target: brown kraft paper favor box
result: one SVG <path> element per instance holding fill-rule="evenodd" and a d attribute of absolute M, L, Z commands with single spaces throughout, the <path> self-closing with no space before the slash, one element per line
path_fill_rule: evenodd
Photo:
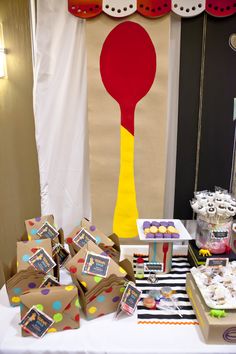
<path fill-rule="evenodd" d="M 45 222 L 47 222 L 56 229 L 54 221 L 54 216 L 52 215 L 45 215 L 47 216 L 42 216 L 27 220 L 25 220 L 25 225 L 28 236 L 28 240 L 32 240 L 43 239 L 37 233 L 38 230 L 42 227 Z M 62 229 L 58 230 L 59 235 L 53 239 L 52 244 L 59 243 L 64 246 L 64 233 Z"/>
<path fill-rule="evenodd" d="M 75 256 L 66 263 L 66 267 L 71 273 L 77 277 L 77 278 L 87 291 L 89 291 L 97 285 L 102 279 L 101 277 L 91 275 L 82 273 L 83 268 L 87 252 L 91 252 L 99 255 L 106 256 L 101 248 L 96 245 L 93 241 L 89 241 L 80 250 Z M 124 278 L 127 273 L 123 268 L 110 258 L 109 264 L 106 277 L 108 278 L 111 275 L 115 275 L 119 278 Z"/>
<path fill-rule="evenodd" d="M 186 285 L 186 289 L 194 310 L 200 326 L 203 335 L 206 343 L 211 344 L 236 344 L 236 310 L 225 310 L 226 316 L 221 318 L 217 318 L 209 316 L 210 308 L 206 304 L 192 276 L 189 272 L 187 275 Z"/>
<path fill-rule="evenodd" d="M 34 306 L 54 320 L 53 326 L 49 328 L 48 333 L 53 332 L 61 331 L 71 329 L 76 329 L 80 327 L 79 302 L 78 297 L 78 293 L 77 288 L 73 285 L 68 285 L 66 286 L 55 287 L 47 288 L 43 288 L 31 290 L 25 293 L 21 297 L 21 319 L 25 316 L 32 306 Z M 27 336 L 30 335 L 22 329 L 22 336 Z"/>
<path fill-rule="evenodd" d="M 20 295 L 24 293 L 24 292 L 34 288 L 38 288 L 42 283 L 44 281 L 45 275 L 45 274 L 35 270 L 34 268 L 30 266 L 29 268 L 25 270 L 21 270 L 21 271 L 17 273 L 6 282 L 6 288 L 9 300 L 11 306 L 18 306 L 20 303 Z"/>
<path fill-rule="evenodd" d="M 42 248 L 52 257 L 52 247 L 51 240 L 49 239 L 39 239 L 41 240 L 25 241 L 17 242 L 17 272 L 27 269 L 30 265 L 28 261 L 31 256 L 39 249 Z M 59 278 L 59 267 L 58 262 L 55 261 L 57 265 L 47 274 L 51 274 L 54 275 L 58 280 Z"/>
<path fill-rule="evenodd" d="M 67 237 L 67 242 L 68 242 L 71 254 L 73 256 L 79 251 L 80 247 L 76 245 L 72 242 L 72 240 L 77 234 L 81 229 L 84 229 L 95 238 L 96 242 L 99 246 L 101 248 L 109 255 L 110 255 L 112 259 L 118 262 L 120 257 L 120 247 L 119 238 L 114 234 L 107 236 L 88 220 L 85 218 L 83 218 L 79 226 L 75 227 L 72 231 Z"/>
<path fill-rule="evenodd" d="M 117 276 L 113 275 L 100 281 L 91 291 L 86 292 L 81 284 L 78 280 L 75 275 L 71 275 L 74 283 L 78 289 L 81 307 L 87 319 L 90 320 L 94 319 L 113 312 L 116 312 L 120 301 L 122 296 L 125 289 L 125 285 L 127 281 L 131 281 L 135 282 L 135 278 L 133 270 L 131 263 L 127 260 L 124 260 L 118 264 L 127 272 L 126 278 L 118 278 Z"/>

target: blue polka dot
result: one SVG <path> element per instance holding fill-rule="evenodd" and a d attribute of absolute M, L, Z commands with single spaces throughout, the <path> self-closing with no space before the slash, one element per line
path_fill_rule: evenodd
<path fill-rule="evenodd" d="M 41 240 L 35 240 L 36 243 L 39 244 L 43 241 Z"/>
<path fill-rule="evenodd" d="M 28 262 L 30 258 L 31 257 L 27 254 L 26 254 L 22 256 L 22 260 L 25 262 Z"/>
<path fill-rule="evenodd" d="M 100 236 L 95 236 L 97 245 L 98 244 L 101 243 L 101 239 Z"/>
<path fill-rule="evenodd" d="M 14 288 L 13 291 L 16 295 L 18 295 L 22 292 L 21 288 Z"/>
<path fill-rule="evenodd" d="M 24 306 L 21 302 L 19 305 L 21 310 L 25 307 Z"/>
<path fill-rule="evenodd" d="M 31 231 L 31 235 L 36 235 L 38 231 L 37 229 L 32 229 Z"/>
<path fill-rule="evenodd" d="M 52 306 L 54 310 L 60 310 L 62 308 L 62 304 L 61 301 L 57 301 L 53 302 L 53 305 Z"/>
<path fill-rule="evenodd" d="M 100 302 L 104 302 L 105 300 L 105 296 L 103 295 L 101 295 L 97 297 L 97 301 Z"/>

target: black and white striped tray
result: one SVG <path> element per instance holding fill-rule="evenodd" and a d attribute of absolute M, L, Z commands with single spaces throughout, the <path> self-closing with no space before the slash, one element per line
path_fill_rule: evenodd
<path fill-rule="evenodd" d="M 172 267 L 171 271 L 167 274 L 162 274 L 158 275 L 158 282 L 155 284 L 151 284 L 148 280 L 149 272 L 145 270 L 145 276 L 143 280 L 136 279 L 136 284 L 141 291 L 142 289 L 142 295 L 139 303 L 137 307 L 137 311 L 138 321 L 139 324 L 198 324 L 198 323 L 187 294 L 185 285 L 186 283 L 186 275 L 190 270 L 190 265 L 187 260 L 187 256 L 174 256 L 172 259 Z M 181 309 L 181 313 L 183 317 L 180 317 L 177 311 L 172 311 L 168 313 L 167 311 L 158 309 L 154 310 L 150 310 L 143 306 L 143 299 L 148 296 L 149 290 L 157 290 L 162 288 L 164 286 L 169 286 L 176 291 L 176 296 L 178 300 L 178 305 Z M 134 273 L 136 269 L 136 262 L 139 255 L 134 255 Z M 148 256 L 142 256 L 145 262 L 148 262 Z"/>

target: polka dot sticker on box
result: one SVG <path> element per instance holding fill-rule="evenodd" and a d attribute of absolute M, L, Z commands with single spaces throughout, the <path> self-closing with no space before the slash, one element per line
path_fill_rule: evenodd
<path fill-rule="evenodd" d="M 22 256 L 22 261 L 24 262 L 28 262 L 30 258 L 30 255 L 26 254 Z"/>
<path fill-rule="evenodd" d="M 55 301 L 54 303 L 53 301 L 52 308 L 57 311 L 61 309 L 62 308 L 62 304 L 61 301 Z"/>
<path fill-rule="evenodd" d="M 52 333 L 57 332 L 57 329 L 55 328 L 49 328 L 47 332 L 48 333 Z"/>
<path fill-rule="evenodd" d="M 18 295 L 21 294 L 22 290 L 21 288 L 14 288 L 13 290 L 14 294 Z"/>
<path fill-rule="evenodd" d="M 93 278 L 96 283 L 99 283 L 102 279 L 102 277 L 98 276 L 94 276 L 94 278 Z"/>
<path fill-rule="evenodd" d="M 100 303 L 104 302 L 106 298 L 104 295 L 100 295 L 97 297 L 97 301 Z"/>
<path fill-rule="evenodd" d="M 38 310 L 43 311 L 44 309 L 43 305 L 41 304 L 37 304 L 36 307 Z"/>
<path fill-rule="evenodd" d="M 68 285 L 70 286 L 66 286 L 65 289 L 67 291 L 72 291 L 75 287 L 72 285 Z"/>
<path fill-rule="evenodd" d="M 80 306 L 79 299 L 76 299 L 75 304 L 76 307 L 79 308 L 80 308 Z"/>
<path fill-rule="evenodd" d="M 12 297 L 11 300 L 12 303 L 19 303 L 20 301 L 20 297 Z"/>
<path fill-rule="evenodd" d="M 39 229 L 32 229 L 31 231 L 31 235 L 35 236 L 37 234 L 38 230 Z"/>
<path fill-rule="evenodd" d="M 93 306 L 94 307 L 90 307 L 88 310 L 88 311 L 90 314 L 94 314 L 97 310 L 97 308 Z"/>
<path fill-rule="evenodd" d="M 64 316 L 60 313 L 56 313 L 53 317 L 53 320 L 57 323 L 62 321 L 63 317 Z"/>

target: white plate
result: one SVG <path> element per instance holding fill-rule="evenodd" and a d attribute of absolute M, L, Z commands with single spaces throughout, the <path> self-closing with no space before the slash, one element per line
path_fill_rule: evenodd
<path fill-rule="evenodd" d="M 178 219 L 137 219 L 137 226 L 140 240 L 154 242 L 175 242 L 191 240 L 192 239 L 190 235 L 184 226 L 182 222 Z M 178 239 L 172 238 L 152 239 L 148 239 L 144 233 L 143 228 L 143 223 L 144 221 L 148 221 L 151 222 L 155 221 L 158 222 L 165 221 L 169 221 L 174 222 L 175 228 L 177 229 L 180 236 Z"/>

